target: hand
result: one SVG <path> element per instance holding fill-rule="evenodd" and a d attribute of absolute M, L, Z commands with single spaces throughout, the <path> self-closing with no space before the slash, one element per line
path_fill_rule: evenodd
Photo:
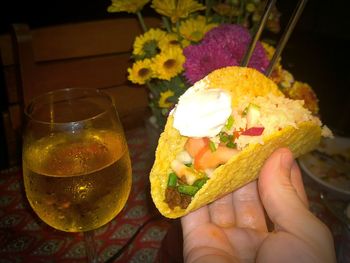
<path fill-rule="evenodd" d="M 277 262 L 336 262 L 333 239 L 329 230 L 323 223 L 308 210 L 308 203 L 303 184 L 300 171 L 289 150 L 285 148 L 275 151 L 265 163 L 260 173 L 258 181 L 252 182 L 212 203 L 185 216 L 181 219 L 184 242 L 184 258 L 186 263 L 213 262 L 266 262 L 270 263 Z M 265 210 L 272 223 L 273 231 L 269 233 L 265 214 Z"/>

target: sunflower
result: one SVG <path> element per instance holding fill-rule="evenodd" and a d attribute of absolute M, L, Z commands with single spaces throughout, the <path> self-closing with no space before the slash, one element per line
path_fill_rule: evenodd
<path fill-rule="evenodd" d="M 153 59 L 153 63 L 151 66 L 152 70 L 154 71 L 156 75 L 159 79 L 168 80 L 180 73 L 183 69 L 183 63 L 185 62 L 185 58 L 182 52 L 182 49 L 178 47 L 173 47 L 164 51 L 159 54 Z"/>
<path fill-rule="evenodd" d="M 160 108 L 169 108 L 175 104 L 173 103 L 168 101 L 169 98 L 173 96 L 174 96 L 174 92 L 170 90 L 166 90 L 168 91 L 162 92 L 161 91 L 160 96 L 158 104 Z"/>
<path fill-rule="evenodd" d="M 190 18 L 180 23 L 179 31 L 180 33 L 183 37 L 191 42 L 199 42 L 204 36 L 206 32 L 219 25 L 216 23 L 211 23 L 207 24 L 206 22 L 206 18 L 205 17 L 200 15 L 195 18 Z"/>
<path fill-rule="evenodd" d="M 157 28 L 155 29 L 152 28 L 144 34 L 137 37 L 136 38 L 134 42 L 133 49 L 133 54 L 136 58 L 140 59 L 147 58 L 151 58 L 158 54 L 159 52 L 159 42 L 166 36 L 166 32 L 162 30 Z"/>
<path fill-rule="evenodd" d="M 150 0 L 112 0 L 112 4 L 107 8 L 107 11 L 112 13 L 115 12 L 121 12 L 136 13 L 140 11 Z"/>
<path fill-rule="evenodd" d="M 152 62 L 149 58 L 144 60 L 140 60 L 135 62 L 131 68 L 128 68 L 128 74 L 129 72 L 128 78 L 131 82 L 142 85 L 152 78 L 153 74 L 151 67 Z"/>
<path fill-rule="evenodd" d="M 173 33 L 167 33 L 164 38 L 162 38 L 159 42 L 159 46 L 161 50 L 165 50 L 172 47 L 181 47 L 182 45 L 182 44 L 179 40 L 179 38 L 177 34 Z"/>
<path fill-rule="evenodd" d="M 171 19 L 172 23 L 176 23 L 181 18 L 187 18 L 191 13 L 202 10 L 206 9 L 206 7 L 199 3 L 193 0 L 171 0 L 167 1 L 161 0 L 154 0 L 152 1 L 152 5 L 151 7 L 155 9 L 159 14 L 169 17 Z"/>

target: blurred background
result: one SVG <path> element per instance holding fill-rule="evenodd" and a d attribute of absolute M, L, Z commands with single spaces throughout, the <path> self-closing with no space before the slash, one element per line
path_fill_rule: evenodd
<path fill-rule="evenodd" d="M 350 57 L 350 30 L 349 11 L 347 1 L 343 0 L 328 1 L 324 0 L 309 0 L 303 13 L 282 55 L 282 66 L 292 72 L 296 79 L 310 84 L 315 91 L 319 99 L 321 117 L 323 122 L 340 134 L 350 136 L 350 69 L 349 65 Z M 65 23 L 70 23 L 110 18 L 121 16 L 128 16 L 128 14 L 109 13 L 105 10 L 110 4 L 110 0 L 92 0 L 88 1 L 76 0 L 27 1 L 23 0 L 3 0 L 0 4 L 0 34 L 9 33 L 12 23 L 26 23 L 32 28 Z M 296 0 L 281 0 L 277 2 L 277 7 L 281 13 L 281 26 L 282 32 L 297 2 Z M 3 122 L 0 123 L 0 142 L 1 146 L 0 161 L 0 168 L 6 167 L 6 152 L 4 138 L 4 131 Z M 0 99 L 1 111 L 7 108 L 6 93 L 3 72 L 0 71 Z M 148 9 L 145 14 L 152 16 L 152 10 Z M 278 40 L 279 35 L 273 37 Z"/>

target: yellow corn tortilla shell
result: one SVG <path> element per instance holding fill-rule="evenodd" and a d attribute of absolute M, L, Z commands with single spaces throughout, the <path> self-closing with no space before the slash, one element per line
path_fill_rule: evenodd
<path fill-rule="evenodd" d="M 257 178 L 260 170 L 265 161 L 272 153 L 275 150 L 282 147 L 287 147 L 292 151 L 295 158 L 315 148 L 319 143 L 321 136 L 321 127 L 312 122 L 304 122 L 299 124 L 297 128 L 289 126 L 268 136 L 264 136 L 264 144 L 250 144 L 239 153 L 231 158 L 227 163 L 216 168 L 210 179 L 207 182 L 196 194 L 187 208 L 183 209 L 176 207 L 171 210 L 165 200 L 165 191 L 167 187 L 168 175 L 171 171 L 170 164 L 175 159 L 177 154 L 183 150 L 187 137 L 181 136 L 179 132 L 173 127 L 173 116 L 169 115 L 164 131 L 161 135 L 157 146 L 155 161 L 150 174 L 151 190 L 152 199 L 157 208 L 163 216 L 170 218 L 177 218 L 185 215 L 205 205 L 210 203 L 224 195 L 233 191 Z M 253 69 L 237 67 L 228 67 L 211 72 L 207 77 L 211 87 L 224 89 L 231 91 L 232 101 L 232 106 L 237 105 L 240 96 L 263 96 L 270 93 L 283 96 L 274 82 L 267 78 L 259 72 Z"/>

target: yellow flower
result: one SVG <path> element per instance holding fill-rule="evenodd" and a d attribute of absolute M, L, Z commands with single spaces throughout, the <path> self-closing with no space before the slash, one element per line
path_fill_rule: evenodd
<path fill-rule="evenodd" d="M 281 59 L 281 55 L 277 60 L 273 69 L 272 75 L 271 75 L 273 80 L 277 83 L 281 81 L 282 75 L 282 70 Z M 275 52 L 275 48 L 267 43 L 266 42 L 262 42 L 263 47 L 269 60 L 271 60 Z"/>
<path fill-rule="evenodd" d="M 183 48 L 191 44 L 191 42 L 184 38 L 178 36 L 178 34 L 172 33 L 167 33 L 166 37 L 164 38 L 159 42 L 159 46 L 161 50 L 164 50 L 170 47 L 179 47 Z"/>
<path fill-rule="evenodd" d="M 215 23 L 206 24 L 206 18 L 203 16 L 198 16 L 195 18 L 191 18 L 184 21 L 180 23 L 179 31 L 181 36 L 182 36 L 186 39 L 193 42 L 199 42 L 204 36 L 208 31 L 217 26 L 219 25 Z"/>
<path fill-rule="evenodd" d="M 293 76 L 289 71 L 285 70 L 281 70 L 281 80 L 279 84 L 282 88 L 290 88 L 294 82 L 295 81 Z"/>
<path fill-rule="evenodd" d="M 171 19 L 172 23 L 176 23 L 180 18 L 184 18 L 188 17 L 191 13 L 202 10 L 206 9 L 206 7 L 199 3 L 193 0 L 170 0 L 166 1 L 162 0 L 154 0 L 152 1 L 152 5 L 151 7 L 155 9 L 159 14 L 169 17 Z"/>
<path fill-rule="evenodd" d="M 229 3 L 216 3 L 218 4 L 214 4 L 212 8 L 218 15 L 225 17 L 225 16 L 230 17 L 236 17 L 240 15 L 242 13 L 239 6 L 237 7 Z"/>
<path fill-rule="evenodd" d="M 131 82 L 142 85 L 152 78 L 153 74 L 151 68 L 152 61 L 150 59 L 146 59 L 144 60 L 140 60 L 135 62 L 131 68 L 128 68 L 128 74 L 129 72 L 128 78 Z"/>
<path fill-rule="evenodd" d="M 271 73 L 270 77 L 274 82 L 282 87 L 287 87 L 283 85 L 288 85 L 288 79 L 285 78 L 288 77 L 286 78 L 290 77 L 284 72 L 286 72 L 282 67 L 280 64 L 276 64 L 278 65 L 275 65 Z M 291 85 L 290 83 L 289 85 Z"/>
<path fill-rule="evenodd" d="M 165 50 L 172 47 L 181 47 L 181 43 L 178 38 L 177 34 L 173 33 L 167 33 L 164 38 L 162 38 L 159 42 L 159 46 L 161 50 Z"/>
<path fill-rule="evenodd" d="M 113 12 L 121 12 L 136 13 L 141 10 L 144 6 L 146 4 L 151 0 L 112 0 L 112 4 L 107 8 L 107 11 L 112 13 Z"/>
<path fill-rule="evenodd" d="M 190 41 L 186 39 L 182 39 L 181 41 L 183 49 L 184 48 L 188 46 L 192 44 L 191 43 Z"/>
<path fill-rule="evenodd" d="M 178 47 L 173 47 L 163 51 L 153 59 L 153 63 L 151 66 L 152 70 L 154 71 L 157 78 L 165 80 L 169 80 L 173 77 L 180 73 L 183 69 L 183 64 L 185 61 L 185 57 L 182 52 L 182 49 Z"/>
<path fill-rule="evenodd" d="M 267 43 L 265 42 L 261 42 L 265 51 L 267 55 L 269 60 L 271 60 L 273 56 L 273 55 L 275 52 L 275 48 Z"/>
<path fill-rule="evenodd" d="M 166 90 L 168 91 L 162 92 L 161 91 L 160 96 L 159 103 L 158 104 L 160 108 L 169 108 L 175 103 L 168 102 L 167 99 L 173 96 L 174 96 L 174 92 L 170 90 Z"/>
<path fill-rule="evenodd" d="M 134 42 L 133 49 L 133 55 L 143 57 L 150 58 L 155 56 L 158 52 L 159 46 L 159 42 L 166 36 L 166 32 L 162 30 L 157 28 L 155 29 L 152 28 L 144 34 L 137 37 L 136 38 Z"/>
<path fill-rule="evenodd" d="M 247 12 L 252 13 L 256 10 L 256 5 L 255 7 L 254 3 L 247 3 L 245 7 Z"/>
<path fill-rule="evenodd" d="M 295 81 L 290 89 L 287 89 L 285 92 L 287 96 L 293 99 L 298 100 L 304 100 L 304 106 L 308 109 L 314 114 L 316 114 L 319 112 L 318 99 L 315 93 L 311 87 L 311 86 L 306 83 L 301 82 L 299 81 Z"/>

